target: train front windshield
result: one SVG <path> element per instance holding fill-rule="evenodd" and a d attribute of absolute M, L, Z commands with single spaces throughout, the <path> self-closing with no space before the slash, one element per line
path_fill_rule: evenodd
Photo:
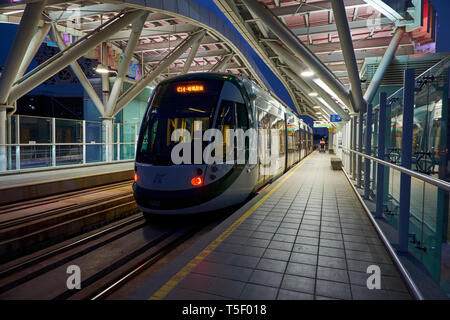
<path fill-rule="evenodd" d="M 212 127 L 215 112 L 222 87 L 224 81 L 216 80 L 210 80 L 206 81 L 184 82 L 174 82 L 159 86 L 156 92 L 142 124 L 141 134 L 138 145 L 136 157 L 137 162 L 159 165 L 172 165 L 171 152 L 174 146 L 178 143 L 171 140 L 172 134 L 176 129 L 184 129 L 191 133 L 191 140 L 194 136 L 194 131 L 198 131 L 201 123 L 201 130 L 204 131 Z"/>

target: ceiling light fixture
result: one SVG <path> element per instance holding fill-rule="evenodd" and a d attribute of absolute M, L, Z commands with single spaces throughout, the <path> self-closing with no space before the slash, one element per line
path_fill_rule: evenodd
<path fill-rule="evenodd" d="M 106 74 L 110 72 L 110 70 L 102 64 L 98 64 L 95 70 L 97 73 L 102 74 Z"/>
<path fill-rule="evenodd" d="M 306 71 L 301 72 L 301 76 L 304 77 L 312 77 L 314 74 L 314 72 L 309 70 L 304 70 Z"/>

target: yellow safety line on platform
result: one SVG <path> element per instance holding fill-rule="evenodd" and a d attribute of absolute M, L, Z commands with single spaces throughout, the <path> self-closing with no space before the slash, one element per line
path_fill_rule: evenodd
<path fill-rule="evenodd" d="M 187 264 L 159 289 L 148 299 L 151 300 L 161 300 L 190 273 L 194 270 L 197 265 L 220 244 L 243 222 L 269 197 L 288 179 L 317 151 L 315 151 L 301 161 L 291 172 L 271 190 L 256 203 L 244 214 L 229 227 L 217 238 L 212 242 Z"/>

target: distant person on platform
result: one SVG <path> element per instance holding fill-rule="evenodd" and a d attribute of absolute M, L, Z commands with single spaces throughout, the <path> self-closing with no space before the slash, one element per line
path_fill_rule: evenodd
<path fill-rule="evenodd" d="M 320 151 L 325 151 L 325 145 L 326 143 L 323 137 L 320 142 Z"/>

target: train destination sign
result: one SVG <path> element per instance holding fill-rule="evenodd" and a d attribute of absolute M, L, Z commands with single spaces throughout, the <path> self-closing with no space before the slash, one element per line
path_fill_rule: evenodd
<path fill-rule="evenodd" d="M 329 122 L 325 121 L 314 121 L 314 128 L 328 128 L 332 126 L 333 125 Z"/>

